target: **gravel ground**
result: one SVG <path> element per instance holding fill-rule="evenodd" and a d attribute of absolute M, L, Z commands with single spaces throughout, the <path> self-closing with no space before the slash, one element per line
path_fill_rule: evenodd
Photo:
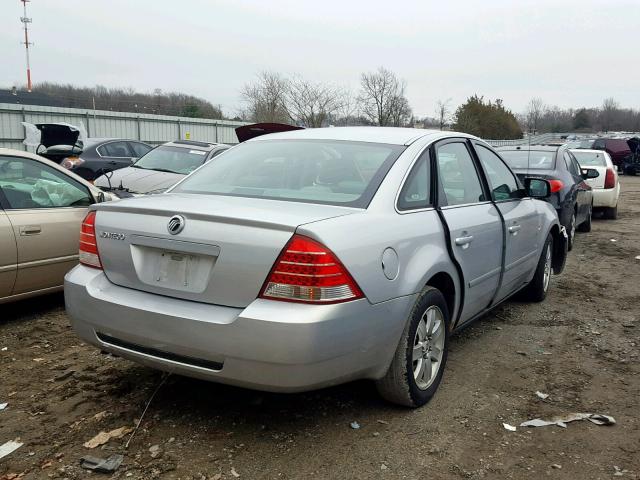
<path fill-rule="evenodd" d="M 104 457 L 121 452 L 125 461 L 111 478 L 211 479 L 376 478 L 536 478 L 591 479 L 640 478 L 640 383 L 638 357 L 640 338 L 640 202 L 640 177 L 624 178 L 619 220 L 595 220 L 591 234 L 580 234 L 563 275 L 553 278 L 551 294 L 543 304 L 508 302 L 454 338 L 441 389 L 428 406 L 417 410 L 399 409 L 380 400 L 370 382 L 359 382 L 306 394 L 282 395 L 261 393 L 172 376 L 161 385 L 128 448 L 128 435 L 91 450 L 82 445 L 101 431 L 134 426 L 162 379 L 162 374 L 85 346 L 70 329 L 61 294 L 0 306 L 0 403 L 9 402 L 0 413 L 0 442 L 17 439 L 25 445 L 0 461 L 0 480 L 14 479 L 110 477 L 81 470 L 78 459 L 87 454 Z M 618 424 L 601 427 L 586 421 L 570 423 L 566 427 L 519 428 L 514 432 L 503 429 L 503 423 L 517 425 L 529 419 L 575 412 L 591 412 L 612 415 Z M 536 396 L 536 390 L 550 395 L 545 401 Z M 361 428 L 349 427 L 355 420 Z"/>

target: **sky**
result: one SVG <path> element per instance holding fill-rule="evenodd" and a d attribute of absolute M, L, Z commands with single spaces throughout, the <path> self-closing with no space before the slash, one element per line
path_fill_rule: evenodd
<path fill-rule="evenodd" d="M 31 23 L 31 66 L 33 82 L 46 81 L 86 86 L 129 87 L 149 93 L 157 88 L 197 95 L 222 106 L 226 115 L 233 115 L 241 106 L 240 89 L 260 71 L 269 70 L 357 90 L 361 73 L 385 66 L 407 82 L 407 96 L 416 116 L 435 116 L 436 101 L 449 99 L 453 109 L 475 93 L 490 99 L 501 98 L 513 112 L 522 112 L 532 97 L 541 97 L 546 104 L 568 107 L 599 106 L 605 97 L 614 97 L 622 106 L 640 108 L 640 0 L 449 0 L 443 1 L 315 0 L 222 1 L 208 0 L 33 0 L 27 5 Z M 26 84 L 22 23 L 22 3 L 18 0 L 0 0 L 0 88 Z"/>

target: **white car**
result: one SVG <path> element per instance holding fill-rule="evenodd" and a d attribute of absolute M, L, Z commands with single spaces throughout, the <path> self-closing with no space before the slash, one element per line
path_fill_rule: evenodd
<path fill-rule="evenodd" d="M 597 178 L 587 179 L 586 183 L 592 187 L 593 199 L 593 208 L 603 210 L 605 218 L 612 219 L 617 219 L 617 209 L 620 192 L 620 185 L 617 170 L 612 161 L 610 156 L 607 152 L 600 150 L 578 149 L 573 149 L 570 151 L 574 154 L 582 168 L 591 168 L 597 170 L 600 174 Z"/>

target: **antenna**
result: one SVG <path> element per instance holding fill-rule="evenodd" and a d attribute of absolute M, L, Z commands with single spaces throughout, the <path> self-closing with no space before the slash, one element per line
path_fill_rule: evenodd
<path fill-rule="evenodd" d="M 20 17 L 21 22 L 24 24 L 24 42 L 20 42 L 25 45 L 26 55 L 27 81 L 27 91 L 30 92 L 32 91 L 31 73 L 30 69 L 29 46 L 34 44 L 29 42 L 28 35 L 28 26 L 32 21 L 31 17 L 27 17 L 27 4 L 31 0 L 20 0 L 23 4 L 24 16 Z"/>

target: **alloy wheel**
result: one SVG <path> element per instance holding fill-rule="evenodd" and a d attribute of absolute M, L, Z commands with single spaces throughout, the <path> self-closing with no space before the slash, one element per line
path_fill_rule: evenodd
<path fill-rule="evenodd" d="M 424 313 L 421 318 L 416 330 L 412 355 L 413 374 L 417 385 L 421 390 L 427 389 L 433 382 L 437 376 L 442 362 L 445 340 L 445 330 L 446 326 L 443 314 L 439 307 L 431 305 Z"/>

